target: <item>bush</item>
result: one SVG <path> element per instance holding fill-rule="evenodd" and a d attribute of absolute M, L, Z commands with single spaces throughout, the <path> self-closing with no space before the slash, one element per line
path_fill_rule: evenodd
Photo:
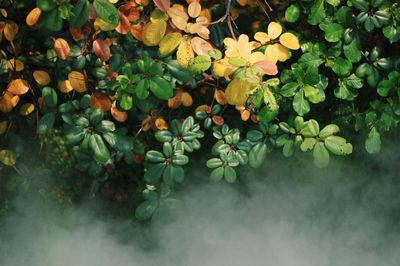
<path fill-rule="evenodd" d="M 37 134 L 39 142 L 47 148 L 48 160 L 61 170 L 78 170 L 89 175 L 90 193 L 104 192 L 112 184 L 119 184 L 119 199 L 128 194 L 139 220 L 149 219 L 160 205 L 164 204 L 173 187 L 185 180 L 185 167 L 191 159 L 207 155 L 206 167 L 210 168 L 210 180 L 236 182 L 238 167 L 257 167 L 264 163 L 267 155 L 276 156 L 279 151 L 287 158 L 299 153 L 311 153 L 316 167 L 326 167 L 332 155 L 350 155 L 354 145 L 362 137 L 367 153 L 379 153 L 381 146 L 381 134 L 398 126 L 400 115 L 400 74 L 399 70 L 400 6 L 395 0 L 372 0 L 260 1 L 247 0 L 205 1 L 125 0 L 23 0 L 19 1 L 0 1 L 0 39 L 1 43 L 0 86 L 0 160 L 5 166 L 14 166 L 25 150 L 16 144 Z"/>

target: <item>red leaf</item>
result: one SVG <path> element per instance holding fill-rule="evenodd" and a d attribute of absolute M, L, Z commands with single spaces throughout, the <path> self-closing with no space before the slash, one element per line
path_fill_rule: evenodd
<path fill-rule="evenodd" d="M 167 11 L 170 7 L 170 0 L 154 0 L 155 5 L 163 12 L 167 12 Z"/>
<path fill-rule="evenodd" d="M 102 61 L 108 61 L 111 55 L 110 49 L 108 45 L 104 40 L 100 39 L 96 39 L 93 43 L 93 48 L 94 52 L 98 58 L 99 57 Z"/>

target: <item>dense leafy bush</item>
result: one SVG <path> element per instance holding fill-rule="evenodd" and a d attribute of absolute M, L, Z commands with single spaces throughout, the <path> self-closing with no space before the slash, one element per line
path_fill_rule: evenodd
<path fill-rule="evenodd" d="M 208 158 L 206 164 L 212 181 L 236 182 L 238 167 L 257 167 L 264 163 L 268 154 L 275 157 L 279 151 L 286 157 L 310 152 L 317 167 L 326 167 L 332 155 L 347 155 L 353 152 L 352 140 L 365 138 L 365 149 L 370 153 L 380 152 L 381 134 L 397 126 L 400 118 L 400 45 L 400 5 L 394 0 L 363 0 L 269 1 L 237 0 L 216 1 L 122 0 L 31 0 L 12 1 L 2 0 L 0 4 L 0 111 L 0 160 L 5 166 L 14 166 L 25 150 L 17 144 L 36 135 L 41 145 L 47 147 L 49 160 L 61 170 L 75 169 L 88 174 L 91 194 L 104 190 L 111 184 L 123 184 L 119 198 L 129 194 L 138 219 L 149 219 L 160 205 L 164 204 L 175 184 L 184 182 L 186 165 L 200 154 L 192 155 L 198 150 Z"/>

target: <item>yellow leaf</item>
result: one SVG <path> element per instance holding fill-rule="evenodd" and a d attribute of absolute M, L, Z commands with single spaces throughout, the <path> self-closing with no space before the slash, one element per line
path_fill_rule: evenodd
<path fill-rule="evenodd" d="M 189 61 L 193 58 L 194 58 L 194 54 L 193 50 L 191 46 L 190 40 L 186 39 L 182 41 L 178 48 L 177 53 L 177 58 L 178 62 L 181 66 L 186 68 L 188 65 Z"/>
<path fill-rule="evenodd" d="M 20 110 L 20 114 L 24 116 L 26 116 L 33 112 L 35 109 L 35 105 L 31 103 L 26 103 L 22 105 Z"/>
<path fill-rule="evenodd" d="M 193 103 L 193 99 L 189 93 L 185 92 L 183 92 L 182 95 L 182 105 L 186 107 L 190 107 Z"/>
<path fill-rule="evenodd" d="M 167 26 L 166 22 L 161 20 L 157 20 L 157 21 L 147 23 L 144 27 L 143 30 L 142 35 L 143 43 L 148 46 L 157 46 L 165 34 Z"/>
<path fill-rule="evenodd" d="M 181 34 L 177 32 L 173 32 L 168 34 L 163 37 L 159 44 L 159 51 L 161 55 L 166 55 L 170 53 L 176 49 L 180 43 L 182 39 L 182 34 Z"/>
<path fill-rule="evenodd" d="M 213 63 L 213 67 L 212 70 L 213 74 L 217 76 L 218 77 L 225 77 L 225 79 L 230 80 L 230 75 L 238 68 L 229 64 L 229 60 L 228 58 L 224 58 L 219 60 L 218 60 Z"/>
<path fill-rule="evenodd" d="M 4 134 L 6 132 L 8 125 L 7 121 L 1 121 L 0 124 L 0 135 Z"/>
<path fill-rule="evenodd" d="M 3 17 L 7 17 L 8 15 L 7 11 L 5 9 L 1 8 L 0 10 L 0 14 L 1 13 Z"/>
<path fill-rule="evenodd" d="M 15 95 L 22 95 L 28 92 L 29 88 L 28 84 L 25 80 L 21 79 L 15 79 L 9 83 L 7 90 L 11 93 Z"/>
<path fill-rule="evenodd" d="M 233 105 L 240 106 L 244 105 L 249 95 L 249 93 L 253 87 L 254 86 L 250 83 L 244 80 L 234 79 L 228 85 L 225 92 L 225 97 L 227 101 L 227 103 Z"/>
<path fill-rule="evenodd" d="M 268 26 L 268 34 L 271 39 L 275 39 L 279 37 L 281 35 L 282 31 L 282 27 L 279 23 L 273 22 L 271 22 Z"/>
<path fill-rule="evenodd" d="M 23 70 L 24 68 L 24 63 L 17 59 L 14 58 L 7 61 L 7 68 L 11 71 L 16 71 L 18 72 Z"/>
<path fill-rule="evenodd" d="M 96 31 L 110 31 L 115 29 L 118 25 L 111 24 L 106 22 L 100 18 L 98 16 L 95 20 L 94 25 L 94 29 L 95 27 Z"/>
<path fill-rule="evenodd" d="M 209 109 L 212 109 L 207 105 L 202 105 L 198 106 L 195 110 L 195 113 L 200 112 L 205 112 Z"/>
<path fill-rule="evenodd" d="M 50 76 L 47 72 L 40 70 L 38 70 L 33 72 L 33 76 L 35 80 L 39 85 L 44 86 L 48 85 L 50 81 Z"/>
<path fill-rule="evenodd" d="M 210 43 L 201 38 L 197 37 L 195 37 L 191 39 L 191 45 L 194 52 L 198 55 L 202 55 L 209 56 L 209 51 L 213 50 L 213 48 Z"/>
<path fill-rule="evenodd" d="M 59 90 L 63 93 L 67 93 L 73 90 L 73 88 L 69 80 L 65 80 L 60 82 L 59 82 L 58 86 Z"/>
<path fill-rule="evenodd" d="M 195 1 L 194 1 L 190 3 L 188 7 L 188 13 L 190 17 L 195 18 L 199 16 L 201 11 L 201 6 L 199 2 Z"/>
<path fill-rule="evenodd" d="M 8 22 L 10 23 L 6 23 L 6 24 L 3 31 L 5 38 L 10 42 L 14 40 L 15 36 L 18 32 L 19 28 L 17 24 L 13 22 Z"/>
<path fill-rule="evenodd" d="M 183 18 L 179 16 L 175 16 L 177 17 L 172 17 L 172 23 L 179 29 L 185 31 L 187 30 L 187 20 L 186 20 Z"/>
<path fill-rule="evenodd" d="M 77 71 L 73 71 L 68 74 L 68 79 L 71 85 L 74 90 L 81 93 L 87 91 L 86 82 L 85 76 L 81 73 Z"/>
<path fill-rule="evenodd" d="M 272 63 L 276 64 L 278 60 L 279 61 L 282 62 L 286 61 L 289 57 L 289 49 L 280 44 L 275 44 L 271 45 L 268 45 L 265 51 L 265 54 L 266 60 Z"/>
<path fill-rule="evenodd" d="M 270 36 L 267 33 L 263 32 L 257 32 L 254 36 L 255 40 L 259 41 L 263 45 L 271 40 Z"/>
<path fill-rule="evenodd" d="M 12 166 L 15 165 L 16 161 L 16 156 L 14 152 L 7 150 L 3 150 L 1 151 L 0 152 L 0 161 L 4 164 L 8 166 Z"/>
<path fill-rule="evenodd" d="M 290 33 L 285 33 L 281 35 L 279 40 L 282 45 L 290 49 L 295 50 L 299 49 L 300 47 L 299 41 L 297 37 L 294 34 Z"/>

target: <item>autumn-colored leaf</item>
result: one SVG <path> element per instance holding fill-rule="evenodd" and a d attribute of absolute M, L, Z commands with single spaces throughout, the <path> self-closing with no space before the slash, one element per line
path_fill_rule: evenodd
<path fill-rule="evenodd" d="M 11 42 L 12 41 L 13 41 L 15 37 L 18 32 L 19 28 L 17 24 L 13 22 L 9 22 L 7 23 L 6 23 L 4 28 L 3 33 L 6 39 Z"/>
<path fill-rule="evenodd" d="M 73 90 L 73 88 L 69 80 L 63 80 L 65 81 L 60 81 L 58 85 L 58 89 L 63 93 L 67 93 Z"/>
<path fill-rule="evenodd" d="M 125 35 L 129 33 L 130 31 L 130 22 L 126 16 L 123 13 L 119 12 L 120 20 L 118 26 L 114 29 L 119 33 Z"/>
<path fill-rule="evenodd" d="M 197 1 L 193 1 L 189 4 L 188 9 L 188 13 L 190 17 L 195 18 L 199 16 L 201 11 L 201 6 L 199 2 Z"/>
<path fill-rule="evenodd" d="M 279 39 L 281 44 L 288 48 L 292 50 L 295 50 L 300 49 L 300 46 L 298 38 L 292 33 L 287 32 L 287 33 L 282 34 Z"/>
<path fill-rule="evenodd" d="M 119 11 L 125 15 L 129 21 L 129 22 L 133 22 L 139 19 L 140 17 L 140 12 L 132 2 L 127 2 L 127 3 L 119 7 Z"/>
<path fill-rule="evenodd" d="M 15 153 L 9 150 L 1 150 L 0 153 L 0 161 L 4 164 L 8 166 L 12 166 L 15 165 L 16 161 L 16 157 Z"/>
<path fill-rule="evenodd" d="M 128 115 L 127 112 L 120 111 L 115 105 L 112 105 L 111 110 L 111 114 L 116 121 L 120 122 L 124 122 L 128 119 Z"/>
<path fill-rule="evenodd" d="M 253 86 L 252 84 L 245 80 L 234 79 L 229 83 L 227 88 L 225 92 L 226 99 L 228 103 L 232 105 L 243 106 L 247 99 L 249 95 L 249 93 Z"/>
<path fill-rule="evenodd" d="M 20 110 L 20 114 L 24 116 L 26 116 L 33 112 L 35 109 L 35 105 L 31 103 L 26 103 L 22 105 Z"/>
<path fill-rule="evenodd" d="M 188 65 L 190 60 L 193 58 L 194 58 L 194 54 L 193 50 L 191 46 L 190 40 L 186 39 L 187 40 L 183 40 L 179 46 L 177 52 L 177 60 L 179 64 L 183 67 L 187 68 Z"/>
<path fill-rule="evenodd" d="M 282 32 L 282 27 L 279 23 L 275 22 L 270 22 L 272 23 L 269 23 L 267 32 L 268 32 L 269 37 L 274 40 L 280 36 Z"/>
<path fill-rule="evenodd" d="M 192 106 L 193 103 L 193 99 L 191 95 L 187 92 L 183 92 L 182 95 L 182 105 L 186 107 L 188 107 Z"/>
<path fill-rule="evenodd" d="M 19 100 L 19 96 L 18 95 L 14 95 L 11 93 L 7 91 L 2 95 L 4 96 L 0 96 L 0 111 L 4 113 L 10 112 L 13 108 L 14 107 L 18 104 Z"/>
<path fill-rule="evenodd" d="M 209 109 L 211 108 L 207 105 L 202 105 L 198 106 L 195 110 L 195 113 L 200 112 L 206 112 L 207 109 Z"/>
<path fill-rule="evenodd" d="M 33 76 L 36 82 L 40 85 L 45 86 L 49 84 L 51 79 L 50 80 L 50 76 L 47 72 L 40 70 L 38 70 L 33 72 Z"/>
<path fill-rule="evenodd" d="M 168 100 L 168 107 L 171 109 L 177 109 L 182 103 L 182 97 L 183 91 L 182 89 L 178 89 L 177 94 L 173 97 L 169 99 Z"/>
<path fill-rule="evenodd" d="M 6 121 L 1 121 L 0 124 L 0 135 L 4 134 L 6 131 L 8 126 L 8 122 Z"/>
<path fill-rule="evenodd" d="M 39 19 L 41 14 L 41 10 L 40 9 L 36 7 L 37 8 L 32 9 L 29 13 L 26 18 L 26 24 L 29 26 L 35 26 Z"/>
<path fill-rule="evenodd" d="M 177 32 L 173 32 L 168 34 L 163 37 L 159 44 L 159 51 L 161 55 L 166 55 L 170 53 L 176 49 L 181 42 L 182 40 L 182 34 Z"/>
<path fill-rule="evenodd" d="M 157 130 L 161 130 L 168 129 L 168 125 L 166 121 L 162 118 L 157 118 L 154 123 L 155 126 Z"/>
<path fill-rule="evenodd" d="M 67 41 L 61 38 L 58 38 L 54 40 L 54 48 L 57 54 L 58 58 L 62 59 L 60 60 L 67 60 L 70 54 L 70 49 L 69 45 Z"/>
<path fill-rule="evenodd" d="M 79 41 L 83 39 L 84 39 L 84 33 L 82 29 L 80 28 L 69 28 L 69 31 L 71 35 L 75 41 Z"/>
<path fill-rule="evenodd" d="M 133 25 L 130 27 L 130 31 L 133 37 L 138 40 L 141 41 L 142 41 L 143 30 L 143 26 L 138 23 L 139 24 Z"/>
<path fill-rule="evenodd" d="M 149 130 L 150 129 L 152 125 L 151 126 L 152 122 L 152 117 L 149 115 L 147 115 L 142 121 L 141 126 L 143 131 L 145 132 Z"/>
<path fill-rule="evenodd" d="M 7 90 L 11 93 L 15 95 L 21 95 L 25 94 L 29 91 L 29 87 L 27 82 L 23 79 L 15 79 L 9 83 Z"/>
<path fill-rule="evenodd" d="M 204 55 L 209 56 L 209 52 L 214 49 L 213 48 L 211 44 L 205 40 L 201 38 L 197 37 L 193 37 L 191 40 L 191 45 L 194 52 L 198 55 Z"/>
<path fill-rule="evenodd" d="M 224 120 L 222 116 L 214 115 L 212 118 L 213 121 L 216 125 L 221 126 L 224 124 Z"/>
<path fill-rule="evenodd" d="M 261 61 L 257 62 L 253 65 L 259 67 L 264 70 L 264 73 L 268 75 L 274 75 L 278 74 L 278 69 L 276 64 L 268 62 L 269 61 Z"/>
<path fill-rule="evenodd" d="M 216 101 L 221 105 L 225 105 L 226 103 L 225 95 L 224 91 L 220 90 L 215 90 L 215 92 L 214 96 Z"/>
<path fill-rule="evenodd" d="M 93 50 L 96 56 L 102 60 L 103 61 L 107 61 L 110 59 L 111 53 L 109 46 L 103 39 L 96 39 L 93 43 Z"/>
<path fill-rule="evenodd" d="M 248 121 L 250 117 L 251 114 L 249 110 L 247 109 L 242 110 L 240 111 L 241 115 L 241 120 L 244 121 Z"/>
<path fill-rule="evenodd" d="M 167 12 L 170 7 L 171 3 L 170 4 L 170 0 L 153 0 L 153 1 L 157 7 L 159 9 L 163 12 Z"/>
<path fill-rule="evenodd" d="M 86 91 L 87 89 L 86 84 L 86 80 L 85 76 L 81 73 L 77 71 L 73 71 L 68 74 L 68 79 L 70 83 L 70 84 L 75 91 L 82 93 Z"/>
<path fill-rule="evenodd" d="M 24 68 L 24 63 L 22 62 L 18 59 L 13 58 L 13 59 L 8 60 L 7 63 L 7 68 L 11 71 L 16 71 L 18 72 L 23 70 Z"/>
<path fill-rule="evenodd" d="M 112 106 L 112 103 L 109 97 L 105 94 L 99 91 L 96 91 L 92 93 L 91 98 L 90 107 L 94 109 L 100 109 L 105 112 L 110 110 Z"/>
<path fill-rule="evenodd" d="M 144 26 L 142 34 L 142 39 L 144 44 L 148 46 L 157 46 L 166 33 L 167 23 L 164 21 L 160 20 L 152 22 L 149 22 Z"/>

